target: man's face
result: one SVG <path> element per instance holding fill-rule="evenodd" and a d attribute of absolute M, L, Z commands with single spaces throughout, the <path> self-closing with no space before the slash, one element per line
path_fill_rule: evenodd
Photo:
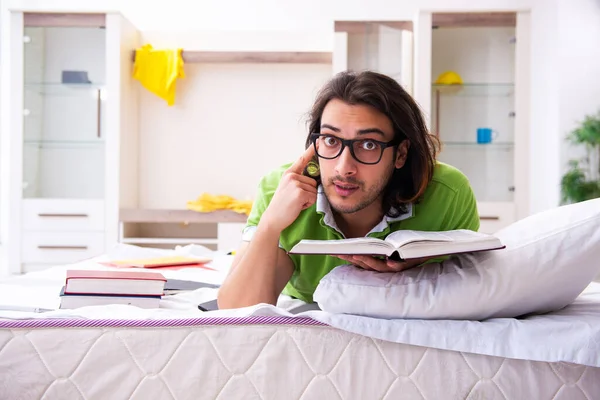
<path fill-rule="evenodd" d="M 364 209 L 371 205 L 379 210 L 381 206 L 381 196 L 395 168 L 400 168 L 404 165 L 408 148 L 408 142 L 404 140 L 395 155 L 393 147 L 389 147 L 384 150 L 380 160 L 377 164 L 369 165 L 363 164 L 353 158 L 349 148 L 345 147 L 343 151 L 337 158 L 329 159 L 319 158 L 320 172 L 325 194 L 333 210 L 339 213 L 354 213 Z M 358 149 L 370 150 L 375 145 L 368 140 L 375 140 L 381 142 L 388 142 L 394 139 L 394 134 L 392 124 L 389 118 L 375 109 L 365 105 L 350 105 L 338 99 L 333 99 L 326 105 L 321 118 L 321 134 L 334 136 L 341 139 L 360 139 L 364 141 Z M 335 138 L 319 138 L 318 144 L 319 154 L 325 153 L 325 146 L 335 144 Z"/>

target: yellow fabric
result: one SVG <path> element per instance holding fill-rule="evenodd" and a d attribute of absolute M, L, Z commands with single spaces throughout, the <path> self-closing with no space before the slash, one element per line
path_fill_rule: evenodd
<path fill-rule="evenodd" d="M 169 106 L 174 105 L 175 100 L 176 82 L 177 78 L 185 78 L 183 57 L 181 56 L 182 49 L 168 50 L 156 50 L 149 44 L 147 44 L 136 50 L 133 77 L 141 82 L 142 86 L 166 101 Z"/>
<path fill-rule="evenodd" d="M 194 211 L 203 212 L 210 212 L 218 210 L 229 210 L 248 215 L 252 208 L 252 201 L 248 200 L 238 200 L 230 196 L 224 195 L 213 195 L 205 193 L 198 197 L 196 200 L 187 202 L 187 208 Z"/>

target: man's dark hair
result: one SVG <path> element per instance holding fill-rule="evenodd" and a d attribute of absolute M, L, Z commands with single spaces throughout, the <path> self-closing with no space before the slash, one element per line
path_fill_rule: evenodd
<path fill-rule="evenodd" d="M 423 115 L 418 105 L 397 81 L 385 75 L 371 71 L 354 72 L 346 71 L 335 75 L 320 91 L 309 115 L 309 129 L 306 146 L 312 145 L 310 134 L 320 132 L 322 114 L 329 101 L 337 99 L 351 105 L 367 105 L 376 109 L 387 116 L 391 120 L 394 131 L 394 138 L 398 143 L 407 138 L 410 144 L 405 164 L 401 169 L 395 169 L 384 191 L 382 206 L 384 213 L 391 217 L 395 217 L 407 211 L 407 204 L 418 201 L 425 191 L 432 178 L 439 145 L 437 138 L 428 132 Z M 398 151 L 396 146 L 394 152 Z"/>

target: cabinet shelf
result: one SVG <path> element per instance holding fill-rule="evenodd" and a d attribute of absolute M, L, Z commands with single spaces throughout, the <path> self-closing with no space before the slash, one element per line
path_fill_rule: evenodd
<path fill-rule="evenodd" d="M 218 239 L 210 238 L 164 238 L 156 237 L 158 238 L 148 237 L 130 237 L 128 238 L 123 238 L 120 242 L 127 244 L 144 244 L 148 245 L 153 244 L 162 244 L 183 245 L 194 244 L 207 245 L 205 244 L 214 245 L 218 245 Z"/>
<path fill-rule="evenodd" d="M 83 148 L 100 148 L 104 147 L 105 143 L 103 139 L 98 139 L 96 140 L 25 140 L 24 145 L 28 147 L 53 148 L 67 149 L 72 148 L 78 149 Z"/>
<path fill-rule="evenodd" d="M 447 84 L 433 84 L 432 87 L 434 94 L 438 93 L 444 96 L 471 97 L 508 97 L 514 95 L 514 83 L 465 83 L 463 84 L 457 84 L 453 85 Z"/>
<path fill-rule="evenodd" d="M 189 50 L 182 50 L 181 56 L 185 63 L 189 64 L 192 63 L 290 63 L 313 64 L 330 64 L 332 61 L 332 52 L 302 51 L 211 51 Z M 135 61 L 136 51 L 132 51 L 132 61 Z"/>
<path fill-rule="evenodd" d="M 457 141 L 444 141 L 441 143 L 442 149 L 446 148 L 463 149 L 475 149 L 484 151 L 489 150 L 500 150 L 511 151 L 514 147 L 514 143 L 510 142 L 505 142 L 487 143 L 483 144 L 475 142 Z"/>
<path fill-rule="evenodd" d="M 105 86 L 100 83 L 88 83 L 70 84 L 55 82 L 37 82 L 33 83 L 25 83 L 24 88 L 27 91 L 48 95 L 70 95 L 74 96 L 87 95 L 87 91 L 92 96 L 104 90 Z"/>

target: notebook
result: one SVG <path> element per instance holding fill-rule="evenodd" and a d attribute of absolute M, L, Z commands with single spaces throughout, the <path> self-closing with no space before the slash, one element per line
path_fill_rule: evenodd
<path fill-rule="evenodd" d="M 174 279 L 167 279 L 164 289 L 164 294 L 167 295 L 175 294 L 190 291 L 196 290 L 202 288 L 219 288 L 221 285 L 202 282 L 191 281 Z"/>
<path fill-rule="evenodd" d="M 60 309 L 72 309 L 89 306 L 108 305 L 116 304 L 125 305 L 130 305 L 142 308 L 159 308 L 161 296 L 150 296 L 142 295 L 130 296 L 110 294 L 65 294 L 65 287 L 63 286 L 60 295 Z"/>
<path fill-rule="evenodd" d="M 172 256 L 166 256 L 164 257 L 158 257 L 138 259 L 114 260 L 107 263 L 109 265 L 118 267 L 154 268 L 169 267 L 204 264 L 213 261 L 207 257 L 202 258 L 198 257 Z"/>

